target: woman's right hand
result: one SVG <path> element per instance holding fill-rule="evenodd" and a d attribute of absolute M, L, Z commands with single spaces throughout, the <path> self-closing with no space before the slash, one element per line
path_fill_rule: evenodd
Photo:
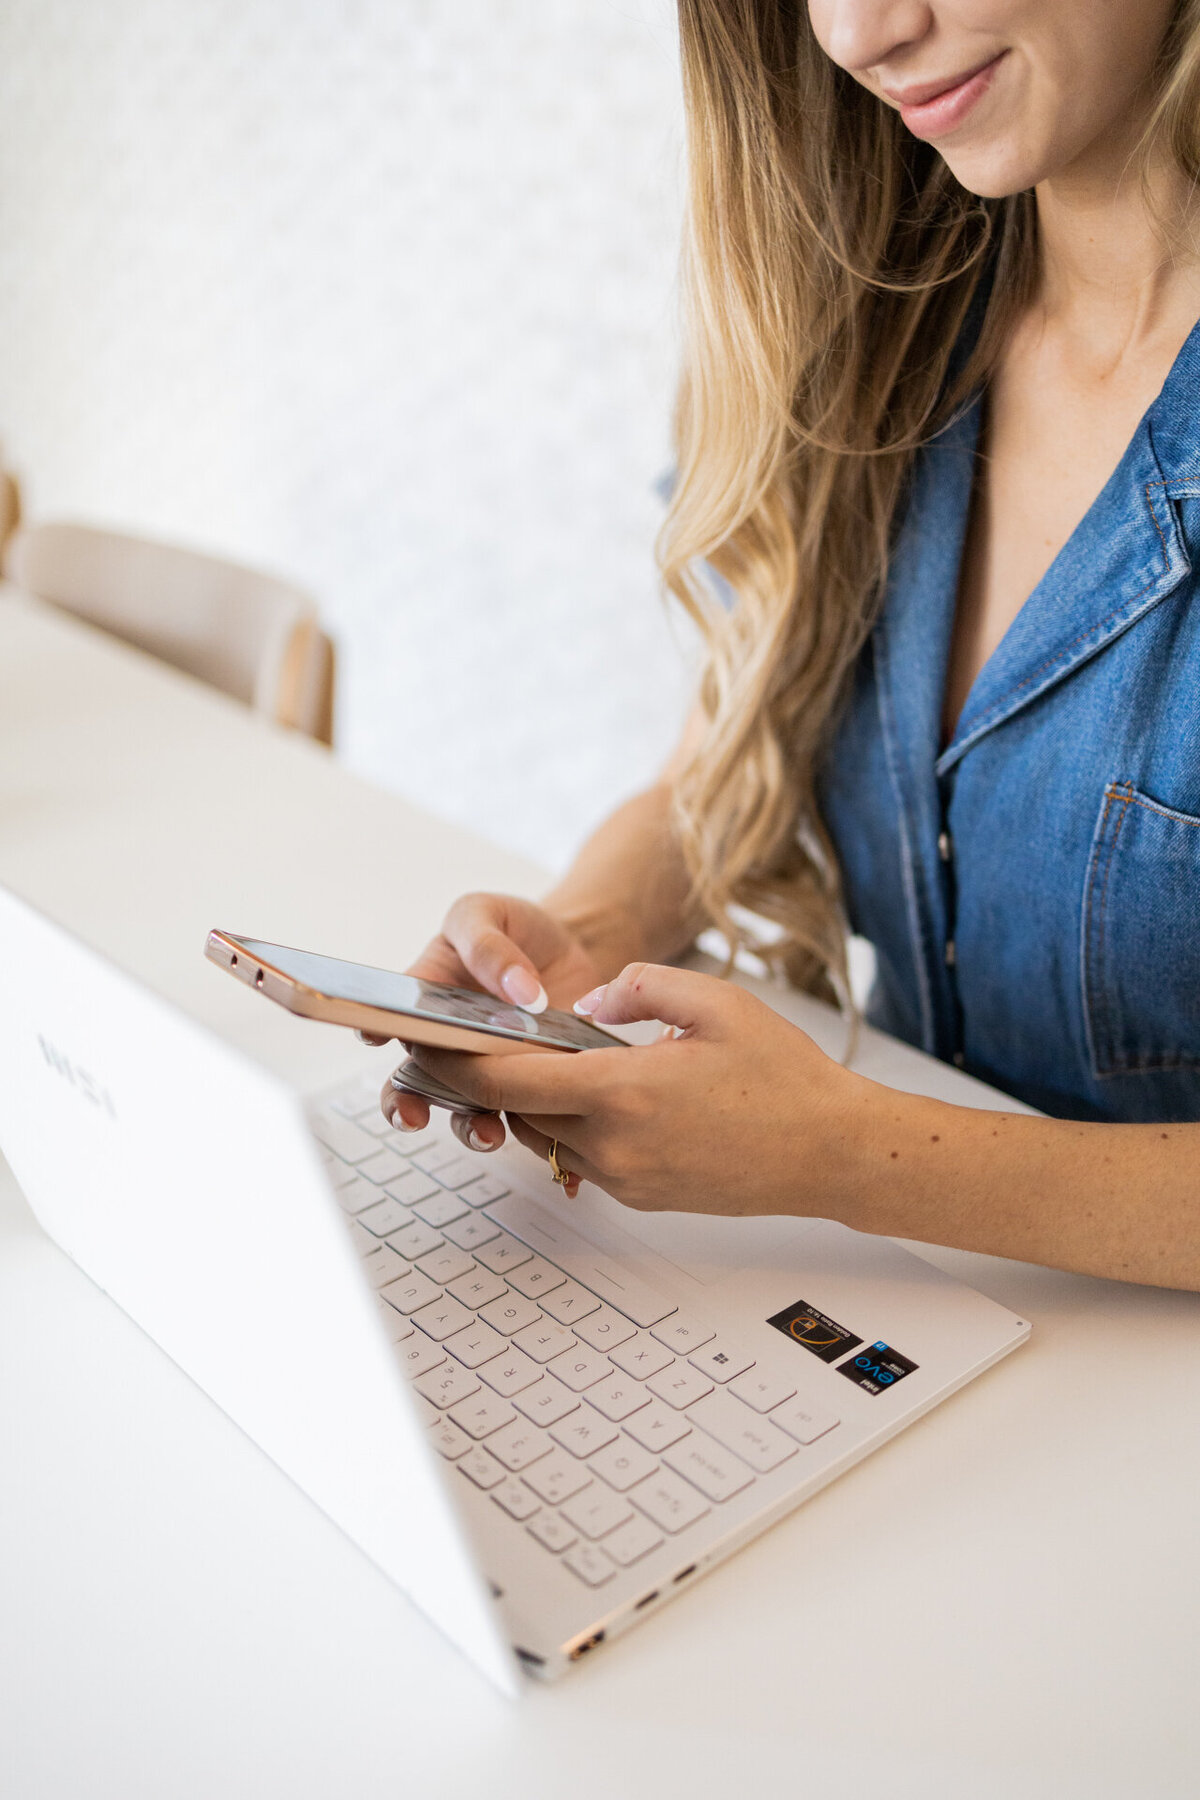
<path fill-rule="evenodd" d="M 612 971 L 600 968 L 581 939 L 557 918 L 535 902 L 501 894 L 473 893 L 454 901 L 440 930 L 406 973 L 435 982 L 477 989 L 536 1013 L 550 1006 L 569 1011 L 574 1001 L 598 985 Z M 498 1149 L 506 1137 L 503 1122 L 496 1114 L 452 1114 L 452 1129 L 463 1143 L 476 1151 Z M 396 1127 L 413 1131 L 429 1123 L 430 1105 L 417 1095 L 399 1092 L 386 1085 L 381 1098 L 382 1109 Z M 365 1042 L 377 1045 L 389 1040 L 361 1033 Z"/>

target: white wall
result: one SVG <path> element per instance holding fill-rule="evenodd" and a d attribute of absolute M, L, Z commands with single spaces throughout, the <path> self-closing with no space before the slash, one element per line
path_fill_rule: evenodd
<path fill-rule="evenodd" d="M 77 516 L 190 541 L 266 566 L 313 588 L 343 649 L 340 749 L 353 767 L 512 846 L 559 865 L 590 823 L 664 755 L 686 702 L 683 658 L 664 619 L 650 553 L 659 513 L 650 485 L 667 461 L 681 138 L 672 0 L 5 0 L 0 10 L 0 441 L 36 516 Z"/>

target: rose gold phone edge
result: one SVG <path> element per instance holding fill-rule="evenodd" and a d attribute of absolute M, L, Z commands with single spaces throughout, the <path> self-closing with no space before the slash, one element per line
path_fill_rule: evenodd
<path fill-rule="evenodd" d="M 511 1038 L 468 1027 L 440 1024 L 416 1015 L 404 1014 L 357 1001 L 334 998 L 310 987 L 270 963 L 269 959 L 246 958 L 237 934 L 214 928 L 208 934 L 204 955 L 216 965 L 297 1016 L 399 1039 L 398 1025 L 404 1024 L 403 1041 L 430 1047 L 479 1053 L 525 1052 L 574 1053 L 581 1047 Z"/>

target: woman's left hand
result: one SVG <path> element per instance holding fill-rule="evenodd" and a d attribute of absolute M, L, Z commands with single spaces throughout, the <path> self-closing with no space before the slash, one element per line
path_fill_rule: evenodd
<path fill-rule="evenodd" d="M 658 1018 L 677 1032 L 651 1045 L 565 1054 L 466 1054 L 420 1048 L 418 1062 L 485 1108 L 506 1113 L 515 1136 L 544 1161 L 555 1138 L 560 1165 L 633 1208 L 746 1215 L 786 1213 L 839 1217 L 836 1197 L 850 1156 L 862 1081 L 821 1052 L 809 1037 L 747 992 L 709 975 L 637 962 L 584 1000 L 580 1009 L 603 1026 Z"/>

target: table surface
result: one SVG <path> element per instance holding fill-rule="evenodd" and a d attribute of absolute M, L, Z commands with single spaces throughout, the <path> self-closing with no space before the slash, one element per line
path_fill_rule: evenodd
<path fill-rule="evenodd" d="M 730 1788 L 880 1797 L 1194 1796 L 1200 1786 L 1200 1581 L 1194 1529 L 1200 1480 L 1200 1304 L 1195 1297 L 1081 1278 L 1006 1261 L 930 1248 L 930 1258 L 1033 1322 L 1032 1341 L 562 1683 L 503 1702 L 314 1506 L 44 1237 L 0 1164 L 0 1789 L 14 1800 L 48 1796 L 375 1796 L 713 1796 Z M 212 923 L 401 967 L 456 893 L 476 886 L 537 893 L 538 868 L 350 777 L 328 754 L 62 616 L 0 588 L 0 879 L 305 1090 L 359 1072 L 371 1056 L 342 1031 L 297 1022 L 212 974 L 199 952 Z M 857 1065 L 877 1078 L 975 1105 L 1003 1103 L 953 1071 L 869 1033 Z M 840 1028 L 810 1002 L 773 993 L 774 1001 L 831 1046 Z M 197 1122 L 180 1094 L 179 1154 Z"/>

